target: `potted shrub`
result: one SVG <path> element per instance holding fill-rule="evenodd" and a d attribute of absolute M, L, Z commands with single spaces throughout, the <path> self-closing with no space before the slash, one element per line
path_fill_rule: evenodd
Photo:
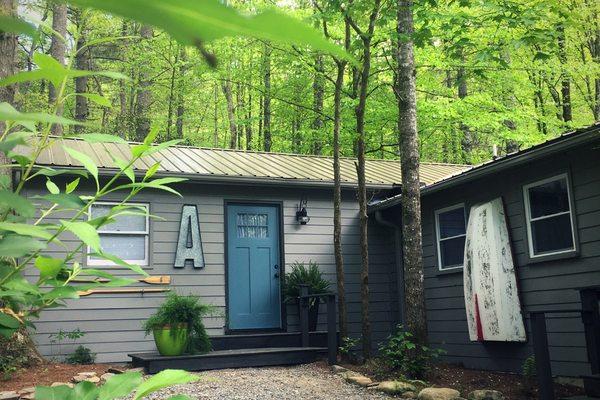
<path fill-rule="evenodd" d="M 323 278 L 317 263 L 309 260 L 308 269 L 304 263 L 296 262 L 292 265 L 292 270 L 286 276 L 284 282 L 284 295 L 287 302 L 297 301 L 300 294 L 300 284 L 308 285 L 308 290 L 309 294 L 316 294 L 329 293 L 330 282 Z M 309 301 L 309 331 L 315 331 L 317 326 L 320 298 L 311 298 Z"/>
<path fill-rule="evenodd" d="M 213 313 L 213 307 L 200 302 L 199 297 L 190 295 L 184 296 L 171 292 L 166 300 L 150 318 L 144 323 L 143 327 L 147 336 L 152 331 L 159 353 L 164 356 L 173 356 L 180 355 L 186 352 L 193 354 L 207 352 L 211 349 L 210 341 L 202 321 L 203 317 Z"/>

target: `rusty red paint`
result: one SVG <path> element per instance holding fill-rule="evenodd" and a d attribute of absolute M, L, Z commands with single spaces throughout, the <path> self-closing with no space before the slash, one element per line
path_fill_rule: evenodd
<path fill-rule="evenodd" d="M 478 298 L 476 292 L 474 296 L 475 304 L 475 314 L 476 324 L 477 340 L 480 341 L 484 341 L 483 332 L 483 328 L 480 316 Z"/>

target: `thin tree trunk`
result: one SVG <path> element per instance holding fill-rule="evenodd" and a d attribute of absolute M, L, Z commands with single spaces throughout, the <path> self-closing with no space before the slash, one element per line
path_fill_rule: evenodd
<path fill-rule="evenodd" d="M 398 129 L 400 133 L 401 153 L 402 197 L 402 232 L 405 291 L 407 302 L 411 306 L 406 308 L 406 327 L 414 336 L 417 342 L 423 344 L 427 343 L 427 331 L 424 289 L 424 277 L 422 245 L 419 165 L 419 143 L 416 114 L 416 89 L 413 41 L 412 37 L 414 33 L 413 16 L 413 2 L 409 0 L 397 0 L 397 31 L 399 39 L 397 43 L 398 48 L 396 53 L 398 71 L 395 92 L 398 104 Z"/>
<path fill-rule="evenodd" d="M 64 3 L 54 3 L 53 8 L 53 15 L 52 28 L 57 34 L 52 35 L 50 50 L 50 55 L 60 63 L 65 65 L 66 43 L 65 43 L 67 32 L 67 5 Z M 49 85 L 49 102 L 52 108 L 55 106 L 58 88 L 55 88 L 51 82 Z M 56 135 L 62 135 L 63 131 L 63 126 L 60 124 L 54 124 L 52 127 L 52 133 Z M 63 115 L 64 105 L 61 104 L 56 107 L 56 115 Z M 61 38 L 57 35 L 58 34 L 63 37 Z"/>
<path fill-rule="evenodd" d="M 215 81 L 214 90 L 214 104 L 213 125 L 213 147 L 218 147 L 218 90 L 218 85 Z"/>
<path fill-rule="evenodd" d="M 171 74 L 170 79 L 168 104 L 167 119 L 166 140 L 171 140 L 171 130 L 173 123 L 173 116 L 175 97 L 175 93 L 177 73 L 177 68 L 179 57 L 179 52 L 176 49 L 173 62 L 171 65 Z M 173 42 L 174 41 L 170 40 L 170 50 L 174 49 L 173 48 Z M 169 58 L 170 61 L 170 55 Z"/>
<path fill-rule="evenodd" d="M 348 337 L 347 311 L 346 307 L 345 288 L 345 279 L 344 266 L 341 235 L 341 183 L 340 160 L 340 139 L 341 117 L 341 99 L 346 65 L 346 61 L 336 60 L 337 72 L 334 91 L 333 151 L 334 193 L 334 199 L 333 203 L 334 211 L 334 251 L 336 266 L 336 280 L 338 300 L 338 308 L 340 336 L 342 339 Z M 345 24 L 345 47 L 348 51 L 350 36 L 350 28 L 347 22 Z"/>
<path fill-rule="evenodd" d="M 136 105 L 136 121 L 135 136 L 134 140 L 139 141 L 143 141 L 150 131 L 151 121 L 149 115 L 149 111 L 152 101 L 150 87 L 149 74 L 144 70 L 146 66 L 143 66 L 138 85 Z M 140 34 L 142 41 L 149 41 L 153 36 L 153 28 L 148 25 L 141 25 Z"/>
<path fill-rule="evenodd" d="M 186 61 L 187 63 L 187 56 L 185 47 L 181 45 L 180 50 L 180 54 L 179 58 L 180 62 L 178 84 L 177 96 L 176 127 L 176 134 L 178 139 L 183 139 L 183 124 L 185 109 L 185 99 L 184 95 L 185 81 L 185 76 L 187 68 Z"/>
<path fill-rule="evenodd" d="M 237 148 L 242 149 L 244 148 L 242 140 L 244 136 L 244 132 L 245 108 L 245 103 L 244 105 L 245 97 L 245 92 L 244 87 L 239 81 L 236 85 L 236 109 L 237 131 Z"/>
<path fill-rule="evenodd" d="M 572 121 L 571 91 L 571 82 L 568 73 L 563 69 L 561 83 L 562 105 L 562 118 L 564 122 Z M 559 59 L 563 67 L 566 68 L 568 61 L 566 46 L 565 29 L 563 24 L 560 24 L 557 29 L 558 35 Z"/>
<path fill-rule="evenodd" d="M 76 52 L 75 61 L 77 69 L 82 70 L 90 70 L 90 57 L 89 48 L 79 51 L 86 45 L 86 33 L 85 22 L 82 15 L 82 11 L 76 10 L 76 19 L 79 26 L 79 35 L 76 45 Z M 86 121 L 89 116 L 89 108 L 87 98 L 84 96 L 77 95 L 75 102 L 75 119 L 79 121 Z M 75 87 L 76 93 L 85 94 L 88 90 L 88 76 L 75 77 Z M 75 125 L 75 132 L 80 132 L 83 130 L 83 126 Z"/>
<path fill-rule="evenodd" d="M 127 120 L 127 115 L 128 111 L 127 104 L 127 93 L 125 83 L 122 79 L 118 80 L 119 88 L 119 114 L 117 118 L 117 134 L 123 138 L 127 137 L 127 127 L 128 129 Z M 126 20 L 123 20 L 121 28 L 121 35 L 126 37 L 128 30 L 128 25 Z M 126 44 L 122 42 L 118 50 L 124 54 L 126 48 Z"/>
<path fill-rule="evenodd" d="M 249 87 L 248 94 L 247 112 L 245 125 L 246 143 L 246 150 L 252 150 L 252 134 L 253 136 L 252 127 L 252 91 Z"/>
<path fill-rule="evenodd" d="M 235 114 L 235 107 L 233 103 L 231 87 L 231 81 L 227 80 L 222 83 L 221 87 L 226 100 L 227 112 L 230 134 L 229 148 L 233 149 L 237 148 L 237 130 Z"/>
<path fill-rule="evenodd" d="M 357 140 L 357 155 L 358 161 L 356 165 L 358 182 L 358 194 L 360 229 L 361 271 L 361 312 L 363 357 L 368 360 L 371 356 L 371 326 L 369 314 L 369 302 L 370 298 L 369 289 L 368 221 L 367 210 L 367 200 L 365 170 L 365 114 L 371 65 L 371 45 L 376 22 L 380 8 L 381 0 L 375 0 L 369 20 L 369 26 L 367 32 L 362 32 L 347 16 L 346 19 L 360 36 L 362 43 L 362 63 L 360 71 L 360 80 L 358 88 L 358 103 L 355 109 Z"/>
<path fill-rule="evenodd" d="M 462 121 L 458 123 L 462 134 L 461 146 L 462 152 L 462 160 L 467 163 L 471 163 L 471 156 L 474 145 L 473 135 L 469 126 L 465 124 Z M 465 99 L 468 94 L 468 89 L 466 75 L 466 71 L 464 67 L 464 63 L 465 61 L 463 53 L 461 48 L 461 54 L 460 58 L 461 64 L 458 69 L 456 79 L 458 99 Z"/>
<path fill-rule="evenodd" d="M 263 107 L 263 125 L 262 127 L 264 151 L 270 152 L 272 147 L 271 124 L 271 57 L 272 47 L 266 42 L 264 46 L 263 77 L 264 84 Z"/>
<path fill-rule="evenodd" d="M 325 90 L 323 57 L 321 54 L 317 54 L 314 59 L 315 63 L 315 68 L 313 84 L 313 104 L 314 116 L 311 127 L 313 136 L 312 154 L 319 155 L 322 153 L 323 145 L 322 141 L 320 137 L 323 126 L 324 125 L 322 116 L 323 112 L 323 99 Z"/>

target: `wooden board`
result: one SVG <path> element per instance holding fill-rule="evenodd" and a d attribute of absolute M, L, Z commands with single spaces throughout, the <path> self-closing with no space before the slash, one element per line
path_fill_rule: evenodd
<path fill-rule="evenodd" d="M 467 231 L 464 260 L 464 294 L 470 341 L 490 341 L 521 342 L 526 341 L 526 337 L 518 292 L 518 288 L 502 198 L 497 198 L 489 202 L 475 205 L 471 207 Z"/>

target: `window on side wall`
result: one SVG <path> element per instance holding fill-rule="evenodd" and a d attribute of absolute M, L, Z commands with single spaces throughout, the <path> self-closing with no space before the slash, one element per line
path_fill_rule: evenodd
<path fill-rule="evenodd" d="M 466 216 L 464 203 L 448 207 L 435 211 L 435 216 L 438 262 L 438 266 L 440 270 L 458 269 L 463 267 L 464 251 L 466 232 Z"/>
<path fill-rule="evenodd" d="M 546 179 L 524 186 L 524 197 L 530 258 L 535 258 L 572 252 L 576 251 L 570 186 L 567 173 Z"/>
<path fill-rule="evenodd" d="M 101 243 L 101 247 L 105 253 L 112 254 L 120 258 L 129 263 L 145 266 L 148 266 L 149 219 L 148 204 L 130 203 L 127 205 L 136 207 L 128 210 L 132 212 L 115 216 L 115 221 L 101 227 L 98 231 Z M 90 209 L 90 219 L 101 217 L 107 215 L 110 211 L 118 203 L 102 202 L 97 202 L 92 205 Z M 109 266 L 114 265 L 112 262 L 93 255 L 88 255 L 87 264 L 96 266 L 100 265 Z"/>

